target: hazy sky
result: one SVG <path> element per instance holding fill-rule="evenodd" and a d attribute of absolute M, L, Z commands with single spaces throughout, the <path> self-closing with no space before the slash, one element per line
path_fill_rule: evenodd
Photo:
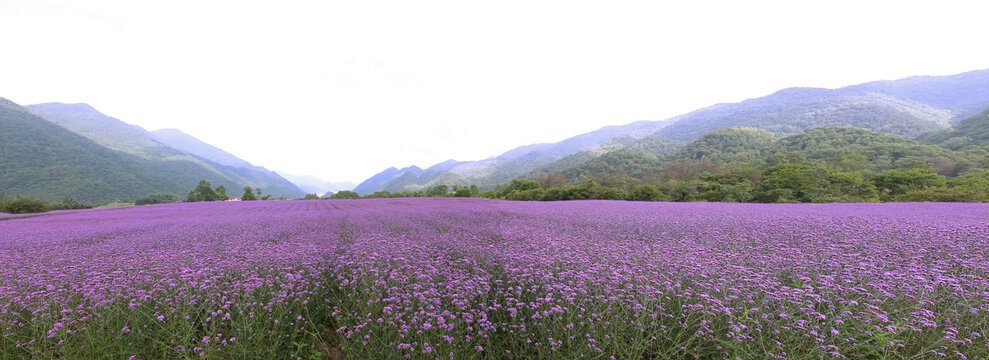
<path fill-rule="evenodd" d="M 524 144 L 556 141 L 608 125 L 667 118 L 719 102 L 736 102 L 792 86 L 836 87 L 874 80 L 920 75 L 945 75 L 989 67 L 986 24 L 989 8 L 984 1 L 647 1 L 391 1 L 166 1 L 0 0 L 0 95 L 23 105 L 45 102 L 85 102 L 109 115 L 148 129 L 177 128 L 258 165 L 289 172 L 357 182 L 389 166 L 430 165 L 451 158 L 462 160 L 482 159 Z"/>

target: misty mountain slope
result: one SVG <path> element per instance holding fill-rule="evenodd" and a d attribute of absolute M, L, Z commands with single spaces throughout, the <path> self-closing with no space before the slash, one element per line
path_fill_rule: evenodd
<path fill-rule="evenodd" d="M 682 142 L 659 136 L 649 136 L 630 143 L 621 141 L 617 137 L 615 142 L 609 142 L 613 147 L 597 154 L 592 153 L 592 158 L 580 163 L 561 170 L 564 176 L 572 181 L 577 181 L 600 174 L 618 174 L 623 173 L 640 179 L 646 173 L 659 173 L 666 162 L 665 157 L 676 152 L 686 145 Z"/>
<path fill-rule="evenodd" d="M 935 144 L 949 149 L 956 150 L 972 146 L 980 146 L 989 147 L 989 108 L 985 108 L 981 113 L 959 121 L 950 128 L 927 134 L 917 139 L 924 144 Z"/>
<path fill-rule="evenodd" d="M 541 174 L 546 175 L 577 167 L 611 152 L 619 150 L 625 150 L 630 153 L 642 154 L 654 157 L 661 157 L 674 153 L 685 145 L 684 143 L 661 136 L 650 136 L 638 139 L 627 136 L 618 136 L 607 143 L 595 149 L 578 152 L 539 167 L 526 174 L 526 178 L 535 178 Z M 592 163 L 589 167 L 597 167 Z"/>
<path fill-rule="evenodd" d="M 492 187 L 533 171 L 540 167 L 581 151 L 592 151 L 617 138 L 624 138 L 630 141 L 648 136 L 667 124 L 659 121 L 639 121 L 630 124 L 618 126 L 607 126 L 597 130 L 572 137 L 556 143 L 527 145 L 515 148 L 495 157 L 483 160 L 470 162 L 462 162 L 449 169 L 448 173 L 424 183 L 420 180 L 418 184 L 423 188 L 442 184 L 455 185 L 477 185 L 483 188 Z M 394 184 L 384 186 L 391 191 L 415 191 L 415 187 Z"/>
<path fill-rule="evenodd" d="M 215 162 L 208 157 L 174 148 L 160 142 L 152 133 L 101 113 L 87 104 L 72 104 L 48 103 L 27 106 L 29 110 L 65 128 L 108 148 L 141 157 L 152 167 L 169 178 L 186 188 L 191 189 L 202 179 L 210 181 L 214 186 L 223 185 L 228 189 L 228 195 L 239 195 L 241 186 L 260 187 L 267 194 L 289 197 L 300 197 L 305 193 L 295 185 L 280 176 L 261 167 L 254 166 L 249 163 L 190 136 L 177 131 L 165 132 L 179 138 L 189 149 L 208 149 L 207 155 L 226 154 L 227 158 L 221 159 L 233 164 L 246 164 L 246 166 L 230 166 Z"/>
<path fill-rule="evenodd" d="M 422 169 L 416 166 L 412 166 L 401 169 L 398 169 L 394 167 L 389 168 L 367 179 L 356 186 L 352 191 L 353 191 L 361 195 L 367 195 L 387 188 L 388 184 L 406 173 L 410 173 L 416 176 L 423 173 Z"/>
<path fill-rule="evenodd" d="M 30 111 L 46 119 L 70 130 L 110 149 L 149 158 L 163 158 L 175 156 L 183 156 L 187 154 L 156 141 L 146 130 L 138 126 L 129 124 L 104 114 L 87 104 L 44 103 L 24 106 Z"/>
<path fill-rule="evenodd" d="M 767 96 L 730 104 L 720 104 L 678 116 L 674 122 L 656 133 L 680 140 L 690 141 L 719 128 L 742 126 L 758 128 L 782 135 L 790 135 L 815 127 L 848 126 L 911 138 L 947 127 L 950 123 L 979 112 L 989 106 L 989 70 L 978 70 L 949 76 L 918 76 L 895 80 L 870 82 L 838 89 L 788 88 Z"/>
<path fill-rule="evenodd" d="M 949 168 L 938 168 L 938 166 L 951 166 L 955 164 L 936 164 L 933 159 L 946 159 L 957 163 L 966 159 L 964 155 L 938 146 L 922 144 L 914 140 L 858 128 L 843 128 L 838 127 L 811 129 L 798 134 L 780 138 L 775 142 L 786 152 L 797 152 L 809 159 L 824 160 L 840 155 L 854 153 L 863 155 L 871 166 L 868 170 L 879 171 L 893 169 L 909 161 L 916 160 L 926 163 L 935 163 L 935 171 L 941 173 L 950 172 Z"/>
<path fill-rule="evenodd" d="M 138 156 L 110 149 L 43 118 L 8 100 L 0 98 L 0 157 L 0 196 L 28 196 L 51 202 L 67 197 L 89 203 L 102 203 L 135 199 L 153 192 L 183 194 L 190 189 L 148 165 L 145 159 Z"/>
<path fill-rule="evenodd" d="M 493 158 L 495 160 L 508 160 L 520 157 L 530 153 L 537 152 L 560 158 L 577 152 L 596 148 L 619 136 L 627 136 L 633 138 L 641 138 L 651 135 L 666 126 L 668 122 L 660 121 L 654 121 L 642 120 L 624 125 L 605 126 L 600 129 L 568 138 L 556 143 L 527 145 L 515 148 Z"/>
<path fill-rule="evenodd" d="M 296 184 L 275 172 L 260 166 L 254 165 L 228 152 L 196 138 L 177 129 L 160 129 L 148 133 L 155 139 L 164 144 L 192 155 L 220 170 L 224 175 L 233 180 L 251 187 L 260 187 L 264 193 L 291 198 L 304 196 L 305 191 Z M 241 195 L 239 191 L 228 195 Z M 326 191 L 316 191 L 321 193 Z"/>
<path fill-rule="evenodd" d="M 425 189 L 435 184 L 457 185 L 461 185 L 465 183 L 463 179 L 456 175 L 447 171 L 462 163 L 462 162 L 451 159 L 434 165 L 424 169 L 420 172 L 407 171 L 390 180 L 382 190 L 392 192 L 417 191 Z"/>
<path fill-rule="evenodd" d="M 713 131 L 686 145 L 668 157 L 666 162 L 672 162 L 698 160 L 704 158 L 715 161 L 724 162 L 729 162 L 737 160 L 746 161 L 752 159 L 764 157 L 780 150 L 776 142 L 780 138 L 775 134 L 761 129 L 742 127 L 731 127 Z"/>
<path fill-rule="evenodd" d="M 328 192 L 334 193 L 341 190 L 349 190 L 354 188 L 357 184 L 345 181 L 341 182 L 336 182 L 326 181 L 314 176 L 293 174 L 279 171 L 274 171 L 284 178 L 295 184 L 307 193 L 324 194 Z"/>
<path fill-rule="evenodd" d="M 790 135 L 815 127 L 852 126 L 907 137 L 914 137 L 924 133 L 946 127 L 952 116 L 950 111 L 931 107 L 923 104 L 874 93 L 861 94 L 852 91 L 808 88 L 789 88 L 765 97 L 747 100 L 733 104 L 720 104 L 683 115 L 674 123 L 655 133 L 682 141 L 691 141 L 714 130 L 735 126 L 758 128 L 780 135 Z"/>
<path fill-rule="evenodd" d="M 989 69 L 944 76 L 917 76 L 891 81 L 876 81 L 848 87 L 849 90 L 880 93 L 899 98 L 925 104 L 937 108 L 949 110 L 953 114 L 952 122 L 977 114 L 988 106 L 989 92 Z"/>
<path fill-rule="evenodd" d="M 553 143 L 524 145 L 487 159 L 459 164 L 448 171 L 457 176 L 447 178 L 491 188 L 505 180 L 525 175 L 558 171 L 587 162 L 602 155 L 589 152 L 620 136 L 639 138 L 654 135 L 683 142 L 692 142 L 713 131 L 737 126 L 759 129 L 781 136 L 797 134 L 809 129 L 824 127 L 853 127 L 911 138 L 944 129 L 964 114 L 973 114 L 989 106 L 989 69 L 949 76 L 923 76 L 890 81 L 877 81 L 838 89 L 796 88 L 784 89 L 770 95 L 729 104 L 718 104 L 662 121 L 641 121 L 619 126 L 610 126 Z M 388 188 L 388 181 L 380 181 L 376 190 Z M 638 156 L 641 152 L 624 152 L 625 157 Z M 428 184 L 439 184 L 435 179 Z"/>
<path fill-rule="evenodd" d="M 953 164 L 939 162 L 943 168 L 935 168 L 940 173 L 951 173 L 953 167 L 967 160 L 965 154 L 958 153 L 936 146 L 923 144 L 911 139 L 853 127 L 832 127 L 809 129 L 797 134 L 781 137 L 763 130 L 751 128 L 734 127 L 714 131 L 689 144 L 676 153 L 664 159 L 666 164 L 707 160 L 723 163 L 738 161 L 746 162 L 759 161 L 775 154 L 797 153 L 808 159 L 828 162 L 833 161 L 842 161 L 842 166 L 859 167 L 849 170 L 862 170 L 879 171 L 897 168 L 907 162 L 915 160 L 933 164 L 935 159 L 950 160 Z M 862 155 L 862 160 L 841 157 L 850 154 Z"/>
<path fill-rule="evenodd" d="M 150 132 L 151 136 L 159 142 L 172 148 L 224 165 L 234 167 L 253 167 L 252 164 L 233 155 L 223 150 L 202 141 L 177 129 L 158 129 Z"/>

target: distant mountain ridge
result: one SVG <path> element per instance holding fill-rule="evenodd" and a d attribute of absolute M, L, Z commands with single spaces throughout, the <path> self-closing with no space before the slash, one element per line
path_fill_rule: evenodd
<path fill-rule="evenodd" d="M 357 184 L 348 181 L 336 182 L 326 181 L 314 176 L 293 174 L 280 171 L 274 171 L 288 180 L 297 185 L 307 193 L 323 194 L 328 193 L 334 193 L 343 190 L 349 190 L 354 188 Z"/>
<path fill-rule="evenodd" d="M 102 203 L 135 199 L 153 192 L 162 192 L 179 194 L 190 189 L 149 164 L 143 157 L 110 149 L 44 118 L 6 99 L 0 98 L 0 181 L 0 197 L 24 196 L 33 197 L 50 202 L 58 201 L 67 196 L 87 203 Z"/>
<path fill-rule="evenodd" d="M 170 147 L 223 165 L 240 168 L 252 168 L 254 165 L 210 144 L 204 142 L 177 129 L 159 129 L 150 131 L 151 136 L 160 143 Z"/>
<path fill-rule="evenodd" d="M 809 129 L 824 127 L 853 127 L 911 138 L 939 131 L 962 119 L 975 114 L 989 106 L 989 70 L 977 70 L 949 76 L 918 76 L 895 80 L 876 81 L 835 89 L 807 88 L 787 88 L 766 96 L 735 103 L 717 104 L 665 120 L 655 121 L 641 121 L 619 126 L 609 126 L 554 143 L 524 145 L 483 160 L 462 162 L 428 181 L 409 181 L 418 173 L 404 174 L 410 170 L 390 168 L 365 181 L 357 193 L 368 194 L 377 191 L 413 191 L 440 184 L 457 185 L 475 184 L 487 189 L 520 176 L 532 176 L 553 169 L 561 171 L 591 161 L 604 153 L 599 149 L 612 140 L 621 137 L 641 139 L 654 135 L 688 144 L 715 130 L 738 126 L 760 129 L 781 136 L 797 134 Z M 627 149 L 638 154 L 642 151 Z"/>
<path fill-rule="evenodd" d="M 298 187 L 275 173 L 249 163 L 186 134 L 178 132 L 190 151 L 175 148 L 161 141 L 151 132 L 103 114 L 88 104 L 47 103 L 26 106 L 25 109 L 65 129 L 85 137 L 99 145 L 111 150 L 138 157 L 153 170 L 177 183 L 178 187 L 168 187 L 169 192 L 183 195 L 203 179 L 210 181 L 214 186 L 225 185 L 229 195 L 239 195 L 241 186 L 260 187 L 267 194 L 289 197 L 299 197 L 304 193 Z M 215 154 L 225 154 L 226 158 L 218 158 Z M 171 131 L 168 135 L 175 135 L 177 131 Z M 205 148 L 211 152 L 197 151 Z M 176 188 L 186 189 L 176 193 Z M 218 159 L 224 162 L 213 161 Z"/>

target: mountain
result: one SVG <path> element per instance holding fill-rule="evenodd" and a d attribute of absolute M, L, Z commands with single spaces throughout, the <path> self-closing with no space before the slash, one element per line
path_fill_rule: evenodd
<path fill-rule="evenodd" d="M 150 132 L 151 137 L 160 143 L 181 151 L 227 166 L 238 168 L 253 167 L 252 164 L 214 146 L 200 140 L 177 129 L 158 129 Z"/>
<path fill-rule="evenodd" d="M 0 145 L 0 192 L 0 197 L 23 196 L 32 197 L 51 202 L 67 197 L 89 203 L 103 203 L 121 200 L 132 200 L 154 192 L 183 194 L 193 187 L 178 182 L 153 167 L 142 157 L 110 149 L 43 118 L 6 99 L 0 98 Z"/>
<path fill-rule="evenodd" d="M 728 104 L 719 104 L 661 121 L 641 121 L 619 126 L 610 126 L 553 143 L 524 145 L 484 160 L 463 162 L 425 183 L 402 176 L 403 172 L 390 169 L 377 175 L 360 190 L 367 192 L 382 190 L 397 191 L 423 188 L 442 183 L 463 185 L 476 184 L 484 188 L 490 188 L 514 178 L 555 172 L 582 165 L 603 155 L 599 149 L 610 141 L 624 137 L 639 139 L 654 135 L 684 143 L 692 142 L 713 131 L 733 127 L 746 127 L 781 136 L 794 135 L 809 129 L 824 127 L 852 127 L 911 138 L 945 129 L 952 124 L 989 106 L 989 70 L 978 70 L 950 76 L 919 76 L 889 81 L 877 81 L 835 89 L 805 88 L 788 88 L 766 96 Z M 608 150 L 624 152 L 598 162 L 623 162 L 619 158 L 639 157 L 643 152 L 621 147 Z M 609 168 L 604 164 L 589 163 L 584 170 Z M 579 169 L 571 172 L 586 173 Z"/>
<path fill-rule="evenodd" d="M 856 127 L 911 138 L 947 127 L 951 123 L 972 115 L 989 106 L 989 70 L 978 70 L 950 76 L 919 76 L 889 81 L 877 81 L 835 89 L 803 88 L 788 88 L 767 96 L 730 104 L 719 104 L 676 117 L 674 123 L 660 130 L 657 134 L 680 140 L 691 141 L 716 129 L 737 126 L 758 128 L 781 135 L 795 134 L 807 129 L 822 127 Z"/>
<path fill-rule="evenodd" d="M 691 141 L 714 130 L 734 126 L 758 128 L 780 135 L 790 135 L 815 127 L 852 126 L 907 137 L 914 137 L 923 133 L 947 127 L 953 115 L 950 111 L 907 100 L 900 99 L 879 93 L 868 93 L 844 89 L 791 88 L 782 90 L 771 95 L 734 104 L 720 104 L 683 115 L 676 122 L 661 130 L 657 134 L 684 141 Z"/>
<path fill-rule="evenodd" d="M 957 166 L 965 162 L 973 160 L 969 155 L 949 150 L 938 146 L 922 144 L 915 140 L 856 128 L 818 128 L 808 130 L 798 134 L 780 138 L 777 142 L 784 152 L 797 152 L 809 159 L 827 161 L 846 160 L 841 157 L 848 154 L 859 154 L 864 156 L 863 170 L 880 171 L 898 168 L 912 161 L 918 161 L 933 165 L 936 172 L 946 175 L 957 176 Z"/>
<path fill-rule="evenodd" d="M 713 131 L 688 144 L 668 157 L 667 162 L 679 162 L 705 159 L 722 162 L 730 162 L 736 160 L 746 161 L 752 159 L 764 157 L 781 150 L 776 144 L 779 136 L 764 130 L 745 127 L 731 127 Z"/>
<path fill-rule="evenodd" d="M 921 136 L 918 140 L 927 144 L 935 144 L 949 149 L 956 150 L 972 146 L 978 146 L 989 147 L 989 108 L 985 108 L 981 113 L 962 120 L 955 124 L 950 128 Z"/>
<path fill-rule="evenodd" d="M 686 144 L 661 136 L 654 136 L 637 139 L 627 136 L 618 136 L 605 144 L 595 149 L 578 152 L 544 165 L 526 174 L 526 178 L 536 178 L 540 175 L 547 175 L 557 172 L 563 172 L 568 178 L 579 179 L 599 173 L 624 171 L 638 174 L 644 171 L 649 171 L 639 167 L 635 169 L 625 166 L 641 160 L 645 163 L 653 163 L 660 158 L 676 152 Z"/>
<path fill-rule="evenodd" d="M 87 104 L 73 104 L 47 103 L 27 106 L 26 109 L 68 130 L 83 136 L 104 147 L 140 158 L 149 166 L 186 189 L 175 194 L 182 195 L 203 179 L 210 181 L 214 186 L 223 185 L 227 188 L 230 195 L 238 195 L 242 186 L 260 187 L 266 194 L 288 197 L 300 197 L 305 193 L 295 185 L 275 173 L 249 163 L 190 136 L 174 130 L 166 133 L 178 136 L 187 149 L 207 149 L 205 154 L 193 153 L 174 148 L 161 142 L 151 133 L 141 128 L 103 114 Z M 217 158 L 228 164 L 215 161 L 211 157 Z M 217 154 L 227 154 L 224 158 Z"/>
<path fill-rule="evenodd" d="M 414 177 L 405 174 L 405 169 L 389 168 L 364 181 L 354 190 L 362 195 L 384 190 L 393 192 L 422 190 L 438 184 L 455 185 L 478 185 L 482 187 L 492 187 L 534 170 L 541 166 L 561 159 L 571 154 L 600 147 L 616 137 L 626 137 L 632 140 L 648 136 L 667 124 L 661 121 L 639 121 L 633 123 L 617 126 L 606 126 L 597 130 L 572 137 L 556 143 L 536 144 L 521 146 L 484 160 L 459 162 L 451 160 L 429 167 L 421 173 L 413 172 Z"/>
<path fill-rule="evenodd" d="M 938 146 L 922 144 L 915 140 L 858 128 L 844 127 L 833 127 L 809 129 L 798 134 L 782 137 L 759 129 L 739 127 L 716 130 L 685 146 L 677 152 L 663 159 L 662 166 L 678 163 L 687 163 L 701 161 L 711 161 L 721 163 L 758 161 L 789 153 L 796 153 L 809 160 L 821 161 L 851 171 L 880 171 L 898 168 L 913 160 L 934 165 L 936 172 L 947 175 L 955 175 L 968 166 L 965 162 L 972 162 L 977 155 L 954 152 Z"/>
<path fill-rule="evenodd" d="M 400 169 L 393 167 L 389 168 L 371 177 L 354 187 L 353 191 L 361 195 L 367 195 L 377 191 L 381 191 L 392 181 L 406 173 L 411 173 L 416 176 L 422 173 L 422 169 L 416 166 L 413 166 Z"/>
<path fill-rule="evenodd" d="M 952 122 L 977 114 L 988 106 L 989 92 L 989 70 L 977 70 L 959 74 L 946 76 L 917 76 L 891 81 L 876 81 L 848 87 L 847 89 L 853 91 L 880 93 L 894 97 L 928 105 L 935 108 L 949 110 L 952 115 Z"/>
<path fill-rule="evenodd" d="M 326 181 L 314 176 L 308 175 L 302 175 L 286 173 L 287 172 L 275 171 L 281 176 L 297 185 L 307 193 L 324 194 L 328 192 L 332 194 L 341 190 L 350 190 L 357 186 L 357 184 L 350 182 L 332 182 Z"/>

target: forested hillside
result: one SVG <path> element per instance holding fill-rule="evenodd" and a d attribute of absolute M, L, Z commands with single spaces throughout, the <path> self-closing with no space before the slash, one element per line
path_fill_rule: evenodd
<path fill-rule="evenodd" d="M 853 127 L 908 138 L 914 138 L 946 129 L 952 124 L 989 106 L 989 70 L 980 70 L 949 76 L 921 76 L 889 81 L 876 81 L 837 89 L 799 88 L 783 89 L 772 94 L 735 103 L 718 104 L 661 121 L 641 121 L 621 126 L 610 126 L 566 139 L 557 143 L 524 145 L 488 159 L 461 163 L 429 181 L 410 182 L 408 176 L 397 182 L 386 180 L 360 188 L 365 195 L 379 190 L 412 191 L 443 184 L 475 184 L 483 188 L 491 188 L 510 179 L 545 175 L 581 166 L 604 153 L 597 150 L 622 137 L 640 139 L 655 135 L 687 143 L 692 142 L 719 129 L 742 127 L 757 129 L 779 136 L 795 135 L 809 129 L 824 127 Z M 569 171 L 571 175 L 581 177 L 592 171 L 609 169 L 605 160 L 599 160 Z M 951 142 L 944 144 L 955 149 L 969 145 L 966 136 L 947 134 Z M 620 162 L 627 157 L 636 157 L 650 152 L 627 149 L 633 151 L 612 155 L 607 162 Z M 725 148 L 733 156 L 755 156 L 759 154 L 741 154 Z M 389 176 L 393 180 L 400 178 L 400 173 Z"/>
<path fill-rule="evenodd" d="M 238 189 L 243 186 L 260 187 L 270 194 L 287 197 L 300 197 L 305 193 L 295 185 L 275 173 L 253 165 L 211 145 L 207 144 L 177 130 L 172 129 L 154 134 L 142 128 L 106 115 L 86 104 L 46 103 L 24 107 L 44 118 L 110 149 L 137 156 L 147 163 L 149 167 L 186 188 L 193 188 L 201 179 L 232 189 Z"/>
<path fill-rule="evenodd" d="M 760 129 L 737 127 L 715 130 L 686 145 L 658 136 L 649 137 L 636 141 L 620 138 L 594 151 L 582 151 L 541 167 L 524 177 L 507 181 L 491 191 L 460 184 L 438 185 L 416 192 L 377 192 L 372 197 L 417 196 L 476 196 L 514 200 L 539 200 L 543 201 L 597 199 L 655 201 L 805 202 L 948 201 L 989 202 L 989 143 L 978 135 L 989 129 L 984 113 L 961 121 L 944 133 L 952 134 L 962 131 L 971 134 L 968 145 L 958 150 L 892 135 L 851 127 L 832 127 L 809 129 L 797 134 L 782 137 Z M 941 132 L 924 138 L 935 142 Z"/>
<path fill-rule="evenodd" d="M 23 196 L 32 197 L 49 202 L 59 201 L 66 197 L 89 203 L 104 203 L 119 200 L 131 200 L 155 192 L 185 193 L 189 188 L 171 179 L 149 166 L 137 156 L 111 150 L 45 119 L 8 100 L 0 98 L 0 143 L 4 144 L 0 149 L 0 190 L 3 197 Z"/>
<path fill-rule="evenodd" d="M 968 147 L 972 147 L 985 146 L 989 145 L 989 108 L 979 114 L 962 120 L 950 128 L 922 136 L 918 140 L 924 143 L 937 145 L 954 150 L 958 150 Z"/>

